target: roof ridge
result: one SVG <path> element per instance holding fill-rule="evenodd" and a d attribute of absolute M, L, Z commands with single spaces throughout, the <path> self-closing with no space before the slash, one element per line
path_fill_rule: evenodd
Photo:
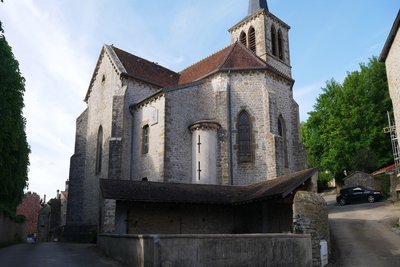
<path fill-rule="evenodd" d="M 222 62 L 217 68 L 219 70 L 223 67 L 232 54 L 234 50 L 237 46 L 238 45 L 238 41 L 234 41 L 236 42 L 233 44 L 231 49 L 229 53 L 227 53 L 227 54 Z"/>
<path fill-rule="evenodd" d="M 212 54 L 211 54 L 208 56 L 192 64 L 179 72 L 177 73 L 180 74 L 185 71 L 198 64 L 210 58 L 224 50 L 231 46 L 235 45 L 233 44 L 231 44 L 217 51 Z"/>

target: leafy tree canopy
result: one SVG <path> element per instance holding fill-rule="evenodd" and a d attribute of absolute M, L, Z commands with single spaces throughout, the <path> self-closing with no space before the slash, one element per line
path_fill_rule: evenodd
<path fill-rule="evenodd" d="M 25 131 L 25 120 L 22 114 L 22 110 L 24 106 L 23 97 L 25 89 L 25 81 L 20 72 L 19 65 L 12 52 L 12 50 L 3 34 L 0 34 L 0 123 L 1 127 L 0 134 L 0 208 L 14 213 L 24 194 L 23 190 L 27 185 L 27 170 L 29 162 L 28 156 L 30 151 L 27 143 Z"/>
<path fill-rule="evenodd" d="M 309 113 L 309 119 L 301 125 L 303 140 L 307 150 L 308 158 L 308 164 L 313 167 L 318 167 L 321 172 L 329 173 L 339 181 L 345 177 L 345 172 L 359 171 L 371 172 L 380 167 L 393 163 L 390 138 L 383 133 L 383 128 L 387 126 L 387 111 L 392 111 L 392 104 L 389 94 L 385 66 L 374 57 L 366 64 L 360 64 L 360 70 L 349 73 L 342 84 L 332 80 L 327 82 L 322 94 L 318 97 L 313 111 Z"/>

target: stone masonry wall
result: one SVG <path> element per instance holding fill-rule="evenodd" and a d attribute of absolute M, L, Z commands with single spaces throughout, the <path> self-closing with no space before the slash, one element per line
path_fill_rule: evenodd
<path fill-rule="evenodd" d="M 127 180 L 131 179 L 142 178 L 139 174 L 135 174 L 132 168 L 134 165 L 135 159 L 132 158 L 132 135 L 134 128 L 132 123 L 134 119 L 129 108 L 130 106 L 138 103 L 152 95 L 157 92 L 160 88 L 141 82 L 137 81 L 133 79 L 122 79 L 123 86 L 126 86 L 127 88 L 125 92 L 123 108 L 123 112 L 122 117 L 118 118 L 123 126 L 122 128 L 121 169 L 121 179 Z M 158 148 L 158 150 L 165 148 L 163 146 Z M 159 121 L 164 123 L 164 120 Z"/>
<path fill-rule="evenodd" d="M 214 93 L 212 86 L 207 86 L 208 82 L 203 84 L 174 90 L 166 92 L 165 96 L 166 100 L 165 107 L 165 145 L 166 149 L 165 160 L 165 180 L 170 181 L 190 183 L 192 179 L 192 134 L 189 128 L 193 123 L 202 120 L 211 120 L 219 122 L 221 121 L 215 113 L 216 109 Z M 220 82 L 216 82 L 216 87 L 220 86 Z"/>
<path fill-rule="evenodd" d="M 191 172 L 191 156 L 192 138 L 188 127 L 195 122 L 202 120 L 210 120 L 215 121 L 221 125 L 218 135 L 217 183 L 230 183 L 229 175 L 227 101 L 227 92 L 228 82 L 230 78 L 231 91 L 233 162 L 234 184 L 247 184 L 273 178 L 297 170 L 299 166 L 298 162 L 305 162 L 305 152 L 298 150 L 300 139 L 298 113 L 297 105 L 293 105 L 293 95 L 290 89 L 290 83 L 271 74 L 260 72 L 243 72 L 239 73 L 231 73 L 230 77 L 225 73 L 215 75 L 200 84 L 185 88 L 178 89 L 166 92 L 166 159 L 165 168 L 166 180 L 184 182 L 190 182 Z M 251 118 L 251 130 L 253 154 L 253 160 L 249 162 L 238 162 L 237 115 L 243 110 L 247 111 Z M 283 117 L 286 127 L 286 137 L 289 166 L 285 171 L 283 157 L 277 156 L 275 138 L 278 134 L 278 121 L 279 116 Z"/>
<path fill-rule="evenodd" d="M 395 38 L 386 59 L 386 68 L 390 95 L 393 103 L 394 114 L 396 125 L 400 125 L 400 66 L 400 31 L 398 30 Z M 397 127 L 397 136 L 400 136 L 400 127 Z"/>
<path fill-rule="evenodd" d="M 293 232 L 296 234 L 311 234 L 312 250 L 312 266 L 322 266 L 321 261 L 320 248 L 320 241 L 323 240 L 327 241 L 328 245 L 328 252 L 330 247 L 330 238 L 327 206 L 324 199 L 322 197 L 315 193 L 303 191 L 298 191 L 295 196 L 293 207 L 293 217 L 294 227 Z"/>
<path fill-rule="evenodd" d="M 99 178 L 108 178 L 109 166 L 109 142 L 112 136 L 112 124 L 114 97 L 116 94 L 121 95 L 121 83 L 117 72 L 108 53 L 106 51 L 101 59 L 99 64 L 88 101 L 88 112 L 86 153 L 85 164 L 86 162 L 85 177 L 83 188 L 84 195 L 83 204 L 84 224 L 93 225 L 97 225 L 98 221 L 100 208 L 99 183 Z M 100 173 L 96 174 L 97 137 L 100 125 L 103 129 L 102 160 L 102 167 Z"/>
<path fill-rule="evenodd" d="M 351 174 L 347 177 L 344 180 L 344 187 L 359 186 L 363 186 L 372 189 L 380 191 L 384 190 L 383 189 L 381 180 L 375 178 L 371 175 L 363 172 L 358 171 L 356 172 Z"/>
<path fill-rule="evenodd" d="M 248 31 L 251 26 L 255 29 L 256 37 L 256 54 L 261 58 L 266 61 L 270 64 L 289 77 L 291 77 L 290 55 L 289 44 L 289 27 L 276 17 L 267 11 L 266 14 L 260 13 L 250 18 L 243 21 L 235 27 L 231 29 L 231 42 L 233 43 L 239 40 L 241 32 L 246 33 L 248 39 Z M 277 34 L 279 29 L 282 30 L 284 59 L 282 60 L 272 54 L 271 28 L 274 24 Z M 277 41 L 277 35 L 276 36 L 276 43 Z"/>
<path fill-rule="evenodd" d="M 271 123 L 269 114 L 270 102 L 269 94 L 271 89 L 268 79 L 264 73 L 260 72 L 247 72 L 249 73 L 235 74 L 231 75 L 231 98 L 232 118 L 233 140 L 233 171 L 234 175 L 233 179 L 235 185 L 248 184 L 261 181 L 275 177 L 275 146 L 271 129 Z M 251 139 L 253 154 L 253 158 L 251 162 L 239 162 L 238 120 L 238 116 L 243 109 L 250 115 L 251 121 Z"/>
<path fill-rule="evenodd" d="M 233 267 L 254 266 L 307 267 L 311 266 L 311 244 L 309 235 L 275 234 L 255 234 L 253 235 L 100 235 L 98 238 L 98 247 L 107 255 L 129 266 L 146 266 L 153 267 L 160 266 L 164 267 L 181 266 L 205 266 L 222 267 L 229 266 Z"/>
<path fill-rule="evenodd" d="M 68 226 L 73 225 L 78 225 L 83 224 L 84 219 L 83 218 L 84 214 L 83 209 L 84 204 L 83 200 L 85 191 L 84 192 L 85 170 L 86 148 L 87 127 L 88 111 L 87 109 L 76 119 L 76 126 L 75 147 L 74 154 L 71 158 L 70 162 L 69 181 L 68 195 L 69 194 L 67 209 L 67 221 L 66 223 Z"/>
<path fill-rule="evenodd" d="M 100 207 L 99 184 L 99 178 L 120 179 L 132 179 L 133 173 L 131 164 L 132 160 L 131 156 L 132 142 L 132 117 L 129 107 L 143 100 L 156 92 L 158 88 L 144 84 L 133 79 L 120 77 L 115 68 L 113 55 L 106 52 L 100 61 L 92 87 L 88 101 L 88 111 L 86 155 L 85 161 L 86 165 L 85 174 L 83 207 L 85 224 L 97 224 Z M 102 168 L 99 174 L 95 173 L 97 141 L 97 135 L 100 124 L 103 129 L 103 143 Z"/>
<path fill-rule="evenodd" d="M 153 99 L 136 108 L 133 114 L 133 120 L 134 124 L 132 142 L 132 159 L 131 163 L 132 167 L 132 180 L 136 180 L 139 181 L 146 177 L 149 181 L 160 182 L 164 182 L 164 149 L 165 115 L 164 117 L 165 101 L 164 96 L 162 95 Z M 149 140 L 148 153 L 143 153 L 142 149 L 143 133 L 142 133 L 144 125 L 148 125 L 149 129 Z"/>

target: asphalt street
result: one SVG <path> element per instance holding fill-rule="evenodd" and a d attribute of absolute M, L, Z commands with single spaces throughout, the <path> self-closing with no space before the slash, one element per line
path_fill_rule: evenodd
<path fill-rule="evenodd" d="M 118 267 L 123 266 L 118 263 L 110 259 L 103 256 L 97 249 L 95 245 L 87 244 L 74 244 L 50 242 L 52 243 L 20 244 L 0 249 L 0 267 L 54 267 L 52 266 L 60 267 L 95 267 Z"/>
<path fill-rule="evenodd" d="M 373 203 L 354 204 L 343 206 L 337 206 L 334 200 L 334 196 L 326 198 L 329 210 L 329 221 L 330 225 L 333 250 L 333 266 L 341 266 L 386 267 L 400 266 L 400 235 L 396 229 L 392 227 L 398 220 L 400 216 L 400 206 L 398 203 L 394 204 L 388 201 Z"/>

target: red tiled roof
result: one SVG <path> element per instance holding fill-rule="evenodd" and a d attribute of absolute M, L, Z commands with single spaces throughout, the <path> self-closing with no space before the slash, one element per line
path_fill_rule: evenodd
<path fill-rule="evenodd" d="M 249 69 L 267 68 L 277 73 L 280 73 L 256 55 L 246 47 L 240 43 L 236 42 L 219 51 L 178 73 L 161 66 L 157 64 L 131 54 L 113 46 L 112 48 L 121 62 L 127 72 L 126 74 L 134 78 L 157 85 L 161 87 L 170 87 L 170 86 L 186 84 L 198 81 L 218 71 L 230 69 Z"/>
<path fill-rule="evenodd" d="M 372 176 L 375 176 L 386 173 L 387 172 L 395 169 L 395 164 L 391 164 L 393 165 L 390 165 L 386 167 L 380 169 L 372 173 Z"/>
<path fill-rule="evenodd" d="M 161 87 L 166 87 L 178 84 L 179 74 L 162 66 L 131 54 L 113 46 L 112 47 L 119 59 L 123 65 L 128 75 L 134 78 L 157 85 Z"/>
<path fill-rule="evenodd" d="M 189 67 L 184 70 L 180 72 L 181 76 L 179 80 L 179 84 L 185 84 L 197 81 L 204 77 L 217 71 L 223 69 L 232 69 L 266 67 L 266 63 L 259 58 L 255 55 L 249 50 L 240 43 L 236 42 L 214 54 Z"/>

